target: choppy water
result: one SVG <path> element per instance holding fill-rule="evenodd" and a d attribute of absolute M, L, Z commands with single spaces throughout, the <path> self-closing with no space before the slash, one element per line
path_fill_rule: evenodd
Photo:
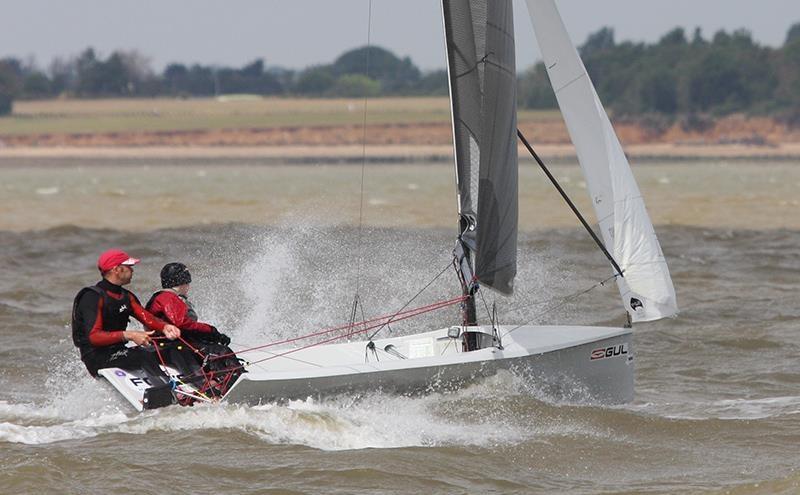
<path fill-rule="evenodd" d="M 351 220 L 358 215 L 357 184 L 329 181 L 327 187 L 309 186 L 309 181 L 356 173 L 356 169 L 189 165 L 181 167 L 2 168 L 0 250 L 0 493 L 685 493 L 788 494 L 800 492 L 800 346 L 795 338 L 800 327 L 800 233 L 794 201 L 800 192 L 800 164 L 655 164 L 636 169 L 670 264 L 682 312 L 678 318 L 636 327 L 637 399 L 622 407 L 597 407 L 558 403 L 514 375 L 500 375 L 457 393 L 408 398 L 373 394 L 249 407 L 225 405 L 133 413 L 109 388 L 87 376 L 70 341 L 67 327 L 71 298 L 79 287 L 95 281 L 94 261 L 99 250 L 118 245 L 143 258 L 131 288 L 144 299 L 156 287 L 158 270 L 165 261 L 186 261 L 194 274 L 193 295 L 202 317 L 217 323 L 241 347 L 345 322 L 357 283 L 368 312 L 380 315 L 397 309 L 447 263 L 452 242 L 450 168 L 442 166 L 380 167 L 375 173 L 395 186 L 369 188 L 363 245 Z M 615 287 L 601 287 L 572 303 L 542 315 L 547 302 L 590 286 L 608 273 L 602 257 L 565 217 L 538 227 L 529 218 L 521 238 L 521 270 L 516 297 L 497 301 L 502 322 L 617 324 L 622 321 Z M 458 285 L 449 272 L 422 296 L 422 303 L 455 294 Z M 439 187 L 448 197 L 415 196 L 412 206 L 399 211 L 401 193 Z M 542 212 L 562 208 L 555 198 L 524 199 L 523 210 Z M 457 315 L 447 309 L 415 323 L 421 327 L 450 324 Z M 544 186 L 523 177 L 522 190 L 544 197 Z M 751 205 L 772 200 L 784 221 Z M 560 173 L 578 190 L 577 168 L 566 166 Z M 258 211 L 240 223 L 227 222 L 248 207 Z M 419 330 L 403 321 L 394 332 Z M 721 169 L 732 173 L 710 180 Z M 146 175 L 160 180 L 148 185 Z"/>

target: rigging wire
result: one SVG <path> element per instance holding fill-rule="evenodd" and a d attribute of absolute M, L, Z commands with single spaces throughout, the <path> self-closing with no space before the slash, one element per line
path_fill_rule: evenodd
<path fill-rule="evenodd" d="M 491 321 L 492 315 L 485 297 L 484 296 L 484 291 L 477 291 L 480 295 L 482 301 L 487 314 L 487 316 Z M 493 304 L 494 306 L 494 302 L 493 300 Z"/>
<path fill-rule="evenodd" d="M 530 324 L 539 318 L 560 308 L 582 296 L 598 287 L 603 286 L 610 281 L 615 279 L 621 275 L 614 274 L 585 289 L 580 290 L 564 297 L 558 299 L 554 298 L 548 300 L 530 303 L 527 303 L 528 306 L 532 305 L 546 304 L 552 301 L 558 301 L 558 303 L 532 316 L 527 322 L 517 325 L 506 332 L 500 337 L 501 339 L 518 329 L 522 327 Z M 517 311 L 524 308 L 519 307 L 513 308 L 508 312 Z"/>
<path fill-rule="evenodd" d="M 362 124 L 362 154 L 360 180 L 359 203 L 359 221 L 358 219 L 356 278 L 355 289 L 350 317 L 350 324 L 348 328 L 350 332 L 354 327 L 360 306 L 363 321 L 364 311 L 360 296 L 361 274 L 364 262 L 363 233 L 364 189 L 366 161 L 367 125 L 368 103 L 368 94 L 365 89 L 364 96 L 364 100 Z M 368 0 L 368 7 L 367 32 L 367 39 L 365 55 L 365 77 L 369 78 L 371 38 L 372 0 Z"/>
<path fill-rule="evenodd" d="M 363 245 L 363 222 L 364 200 L 364 183 L 366 163 L 367 129 L 368 102 L 369 96 L 365 88 L 362 124 L 362 153 L 360 183 L 359 208 L 358 237 L 357 247 L 358 259 L 356 277 L 356 287 L 354 300 L 353 319 L 355 319 L 356 312 L 356 308 L 360 303 L 360 290 L 361 274 L 364 260 Z M 369 79 L 370 70 L 371 32 L 372 6 L 372 0 L 368 0 L 368 7 L 367 32 L 367 41 L 365 55 L 365 76 Z"/>
<path fill-rule="evenodd" d="M 403 310 L 407 307 L 420 295 L 445 273 L 446 270 L 452 266 L 453 262 L 449 260 L 442 270 L 422 288 L 410 299 L 391 317 L 373 333 L 369 335 L 368 340 L 371 341 L 377 333 L 394 321 L 394 318 L 403 312 Z"/>

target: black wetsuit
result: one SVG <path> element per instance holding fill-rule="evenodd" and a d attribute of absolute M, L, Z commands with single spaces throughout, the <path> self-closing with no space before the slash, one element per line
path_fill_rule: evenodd
<path fill-rule="evenodd" d="M 91 375 L 96 377 L 99 369 L 113 367 L 132 370 L 141 368 L 151 377 L 161 377 L 168 382 L 166 374 L 160 369 L 157 357 L 153 351 L 140 347 L 127 347 L 122 332 L 126 330 L 131 316 L 142 322 L 149 329 L 162 330 L 165 323 L 144 310 L 135 295 L 118 285 L 102 280 L 94 286 L 84 288 L 77 294 L 73 304 L 72 333 L 74 345 L 80 349 L 81 359 Z"/>

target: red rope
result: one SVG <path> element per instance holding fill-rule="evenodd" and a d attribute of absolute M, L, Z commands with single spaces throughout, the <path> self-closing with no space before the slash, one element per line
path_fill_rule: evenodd
<path fill-rule="evenodd" d="M 469 296 L 460 296 L 455 298 L 441 301 L 424 306 L 403 311 L 388 315 L 381 316 L 357 322 L 330 328 L 308 334 L 286 339 L 248 348 L 231 353 L 212 357 L 215 359 L 220 359 L 252 351 L 266 348 L 298 341 L 368 324 L 374 324 L 366 330 L 370 330 L 395 321 L 400 321 L 409 317 L 440 309 L 444 307 L 459 303 L 466 299 Z M 354 334 L 349 333 L 342 336 L 339 336 L 334 339 L 343 338 Z M 356 333 L 363 333 L 363 331 L 355 332 Z"/>
<path fill-rule="evenodd" d="M 159 346 L 157 342 L 154 342 L 153 345 L 155 349 L 158 358 L 161 364 L 161 365 L 166 366 L 166 364 L 163 358 L 159 349 Z M 157 340 L 160 338 L 156 337 L 155 338 L 151 338 L 151 340 Z M 162 337 L 165 338 L 167 337 Z"/>
<path fill-rule="evenodd" d="M 205 355 L 200 351 L 194 347 L 186 340 L 181 336 L 177 338 L 191 350 L 195 353 L 202 358 L 205 358 Z"/>
<path fill-rule="evenodd" d="M 402 313 L 403 316 L 391 317 L 385 317 L 378 319 L 366 320 L 360 324 L 378 320 L 378 322 L 370 326 L 344 334 L 335 336 L 335 337 L 296 348 L 258 360 L 250 362 L 249 364 L 254 364 L 280 357 L 312 347 L 329 343 L 340 339 L 367 332 L 373 329 L 377 328 L 394 321 L 400 321 L 429 312 L 462 302 L 469 296 L 461 296 L 450 300 L 442 301 L 418 308 L 413 309 Z M 384 323 L 381 321 L 388 318 L 393 318 Z M 347 325 L 345 328 L 357 326 L 355 325 Z M 317 332 L 317 334 L 328 333 L 328 331 L 324 332 Z M 307 337 L 314 335 L 310 333 Z"/>

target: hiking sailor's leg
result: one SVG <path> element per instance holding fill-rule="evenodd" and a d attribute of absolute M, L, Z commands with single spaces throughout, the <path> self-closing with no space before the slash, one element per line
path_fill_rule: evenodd
<path fill-rule="evenodd" d="M 162 369 L 161 369 L 155 352 L 139 347 L 133 347 L 120 350 L 111 355 L 105 363 L 103 367 L 115 367 L 128 370 L 142 369 L 152 381 L 151 385 L 155 386 L 169 383 L 170 379 Z"/>
<path fill-rule="evenodd" d="M 171 366 L 181 375 L 188 376 L 193 375 L 197 376 L 202 374 L 200 370 L 201 366 L 202 358 L 185 345 L 179 344 L 172 344 L 159 349 L 167 365 Z"/>

